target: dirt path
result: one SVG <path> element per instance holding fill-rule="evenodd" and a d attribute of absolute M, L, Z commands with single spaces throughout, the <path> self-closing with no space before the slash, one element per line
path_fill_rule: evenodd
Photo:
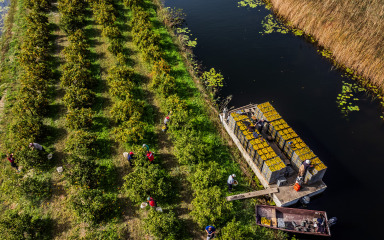
<path fill-rule="evenodd" d="M 7 91 L 8 90 L 5 90 L 2 95 L 2 98 L 0 100 L 0 123 L 3 117 L 3 113 L 5 102 Z"/>
<path fill-rule="evenodd" d="M 0 100 L 0 123 L 2 122 L 3 116 L 4 107 L 7 93 L 7 91 L 6 89 L 3 93 L 3 94 Z M 2 148 L 1 144 L 2 144 L 0 140 L 0 149 Z"/>

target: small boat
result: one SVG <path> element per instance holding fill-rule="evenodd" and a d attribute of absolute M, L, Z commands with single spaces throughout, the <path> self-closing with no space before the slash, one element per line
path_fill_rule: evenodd
<path fill-rule="evenodd" d="M 290 208 L 262 205 L 256 205 L 256 224 L 260 226 L 276 229 L 284 231 L 302 234 L 307 234 L 321 236 L 331 236 L 328 222 L 328 218 L 326 212 L 313 210 Z"/>

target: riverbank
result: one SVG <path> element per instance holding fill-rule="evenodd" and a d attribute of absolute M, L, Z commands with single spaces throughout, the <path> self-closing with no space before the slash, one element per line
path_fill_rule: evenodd
<path fill-rule="evenodd" d="M 342 1 L 326 0 L 322 1 L 278 0 L 270 0 L 274 11 L 281 17 L 285 19 L 293 26 L 303 30 L 307 34 L 311 35 L 317 40 L 318 44 L 329 50 L 332 54 L 335 61 L 346 68 L 347 72 L 363 76 L 366 80 L 367 78 L 371 84 L 381 89 L 381 96 L 384 85 L 384 35 L 382 34 L 384 29 L 384 19 L 382 2 L 377 0 L 371 1 Z M 370 83 L 365 82 L 369 89 Z"/>

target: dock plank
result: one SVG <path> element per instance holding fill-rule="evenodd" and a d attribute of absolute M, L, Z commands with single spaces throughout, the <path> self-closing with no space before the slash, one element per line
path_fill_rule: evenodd
<path fill-rule="evenodd" d="M 226 200 L 229 201 L 238 200 L 242 199 L 251 198 L 255 197 L 279 192 L 279 189 L 277 188 L 268 188 L 263 190 L 251 192 L 235 195 L 230 196 L 226 197 Z"/>

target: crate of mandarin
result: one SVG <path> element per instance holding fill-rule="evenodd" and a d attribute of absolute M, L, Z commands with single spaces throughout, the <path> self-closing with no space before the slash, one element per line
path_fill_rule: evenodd
<path fill-rule="evenodd" d="M 307 147 L 307 146 L 300 137 L 299 137 L 289 140 L 284 146 L 283 151 L 288 157 L 290 160 L 292 157 L 295 150 L 296 152 L 299 148 L 300 149 Z"/>
<path fill-rule="evenodd" d="M 270 136 L 271 134 L 272 139 L 275 139 L 278 131 L 280 131 L 289 128 L 288 124 L 286 123 L 284 119 L 278 119 L 278 120 L 271 122 L 268 124 L 268 128 L 267 131 Z"/>

